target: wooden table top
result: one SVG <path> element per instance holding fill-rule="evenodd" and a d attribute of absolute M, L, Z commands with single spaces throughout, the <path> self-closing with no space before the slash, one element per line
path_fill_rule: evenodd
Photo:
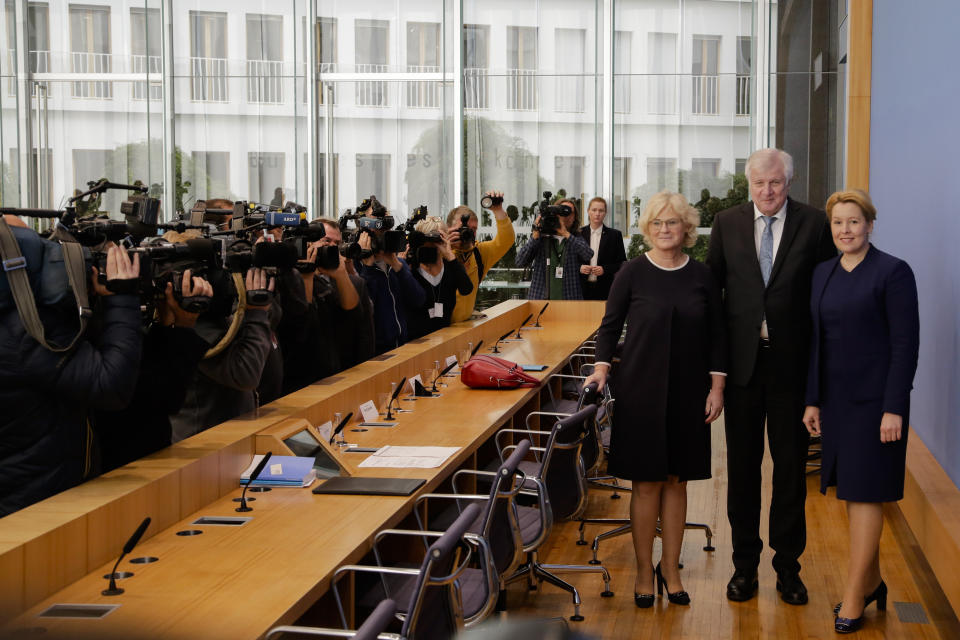
<path fill-rule="evenodd" d="M 250 513 L 237 514 L 233 499 L 241 494 L 233 479 L 233 488 L 171 525 L 153 532 L 130 556 L 157 556 L 158 563 L 132 565 L 126 557 L 117 570 L 134 572 L 134 576 L 119 583 L 127 592 L 111 598 L 100 594 L 115 558 L 90 568 L 86 575 L 29 607 L 5 626 L 6 633 L 43 629 L 45 637 L 111 637 L 218 638 L 257 638 L 276 625 L 293 622 L 326 591 L 335 568 L 358 560 L 370 549 L 375 532 L 395 525 L 410 512 L 416 496 L 401 497 L 316 495 L 309 490 L 284 488 L 257 494 Z M 539 389 L 470 390 L 451 377 L 441 397 L 400 403 L 414 412 L 399 414 L 396 427 L 346 433 L 348 441 L 370 447 L 388 444 L 454 446 L 462 449 L 437 469 L 357 468 L 364 454 L 340 454 L 340 458 L 355 475 L 426 478 L 427 482 L 418 493 L 429 492 L 455 469 L 470 463 L 472 453 L 520 409 L 536 399 Z M 584 303 L 562 314 L 558 309 L 544 330 L 524 331 L 525 341 L 502 344 L 502 356 L 515 362 L 546 364 L 549 370 L 536 375 L 543 378 L 562 366 L 572 351 L 598 327 L 603 305 Z M 392 360 L 366 363 L 339 376 L 343 379 L 332 385 L 315 385 L 275 403 L 289 408 L 274 415 L 306 417 L 318 406 L 310 422 L 323 422 L 337 399 L 369 396 L 404 369 L 419 365 L 423 344 Z M 36 615 L 54 603 L 121 605 L 98 621 L 40 618 Z M 158 473 L 181 462 L 186 454 L 182 446 L 179 453 L 160 454 L 135 463 L 140 473 Z M 229 422 L 196 444 L 197 457 L 212 447 L 237 444 Z M 244 526 L 190 526 L 198 516 L 251 516 Z M 55 518 L 66 503 L 54 501 L 29 513 L 31 519 Z M 142 511 L 131 516 L 136 520 L 150 514 L 165 497 L 160 490 L 143 499 Z M 426 343 L 442 350 L 464 341 L 455 331 L 449 337 L 433 336 Z M 114 484 L 100 483 L 94 493 L 125 489 L 122 472 Z M 177 530 L 202 528 L 203 535 L 177 537 Z M 0 526 L 0 549 L 17 541 L 6 539 Z M 251 444 L 247 443 L 246 455 L 237 455 L 248 463 Z M 133 529 L 116 534 L 123 541 Z M 61 531 L 63 545 L 72 537 Z M 97 536 L 96 531 L 85 531 L 83 537 Z"/>

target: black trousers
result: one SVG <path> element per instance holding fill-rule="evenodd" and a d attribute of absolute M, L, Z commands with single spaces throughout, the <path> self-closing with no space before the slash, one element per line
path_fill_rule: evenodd
<path fill-rule="evenodd" d="M 773 466 L 773 485 L 769 519 L 769 544 L 774 550 L 773 566 L 776 571 L 798 572 L 800 568 L 799 559 L 805 547 L 806 537 L 805 514 L 806 480 L 806 460 L 809 436 L 802 423 L 803 403 L 803 386 L 786 384 L 768 347 L 760 347 L 753 376 L 747 386 L 727 384 L 725 391 L 725 423 L 728 478 L 727 512 L 732 531 L 734 567 L 742 571 L 753 572 L 758 566 L 763 543 L 760 537 L 761 491 L 761 465 L 765 449 L 764 438 L 765 424 Z"/>

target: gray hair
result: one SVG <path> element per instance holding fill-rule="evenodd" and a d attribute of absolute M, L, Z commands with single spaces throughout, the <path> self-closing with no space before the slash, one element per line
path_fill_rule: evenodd
<path fill-rule="evenodd" d="M 777 162 L 782 163 L 784 170 L 786 180 L 788 183 L 792 180 L 794 173 L 794 164 L 792 156 L 786 152 L 775 148 L 765 148 L 754 151 L 749 157 L 746 163 L 745 172 L 748 181 L 750 180 L 751 172 L 754 167 L 758 168 L 762 167 L 769 168 Z"/>

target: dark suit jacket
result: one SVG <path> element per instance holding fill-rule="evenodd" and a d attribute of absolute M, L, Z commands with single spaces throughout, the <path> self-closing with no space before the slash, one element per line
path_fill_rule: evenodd
<path fill-rule="evenodd" d="M 812 271 L 817 264 L 836 255 L 825 212 L 788 198 L 785 224 L 768 285 L 764 288 L 754 236 L 754 206 L 751 201 L 717 213 L 712 229 L 707 262 L 723 292 L 730 354 L 729 381 L 740 386 L 747 385 L 753 373 L 759 347 L 760 329 L 765 313 L 769 333 L 771 354 L 782 377 L 775 382 L 797 389 L 801 396 L 806 377 L 810 331 L 809 301 Z"/>
<path fill-rule="evenodd" d="M 626 256 L 623 241 L 622 234 L 619 230 L 603 225 L 601 233 L 597 265 L 603 267 L 605 273 L 598 277 L 593 290 L 596 299 L 607 299 L 611 285 L 617 272 L 626 260 Z M 589 247 L 590 241 L 590 226 L 586 225 L 580 229 L 580 234 Z M 580 274 L 582 285 L 587 286 L 588 276 Z"/>
<path fill-rule="evenodd" d="M 883 411 L 906 417 L 909 407 L 909 398 L 918 359 L 919 337 L 918 301 L 915 278 L 906 262 L 871 246 L 868 253 L 857 268 L 859 286 L 855 294 L 856 312 L 843 317 L 840 328 L 844 351 L 849 357 L 846 363 L 849 375 L 844 392 L 855 403 L 882 400 Z M 821 343 L 820 302 L 831 275 L 840 267 L 838 257 L 821 264 L 814 270 L 810 305 L 813 325 L 806 404 L 820 406 Z"/>

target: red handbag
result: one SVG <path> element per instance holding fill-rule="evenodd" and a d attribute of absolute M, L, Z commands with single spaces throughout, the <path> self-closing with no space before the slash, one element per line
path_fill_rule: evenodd
<path fill-rule="evenodd" d="M 461 372 L 461 382 L 471 388 L 513 389 L 521 387 L 530 388 L 539 386 L 540 380 L 525 373 L 518 364 L 503 359 L 488 355 L 476 355 L 465 363 Z"/>

